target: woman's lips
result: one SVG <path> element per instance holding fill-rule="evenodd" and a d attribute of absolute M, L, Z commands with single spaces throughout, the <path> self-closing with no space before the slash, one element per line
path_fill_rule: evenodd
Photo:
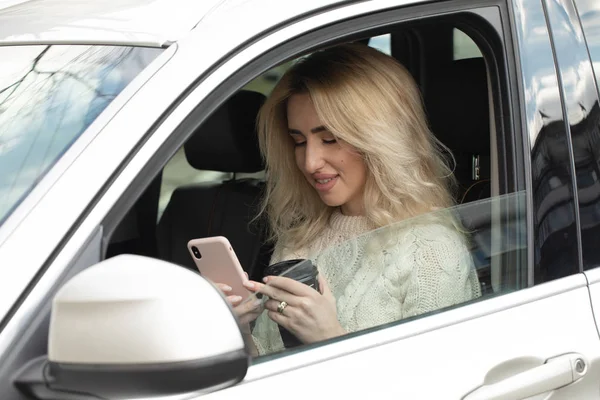
<path fill-rule="evenodd" d="M 336 184 L 339 177 L 338 175 L 330 177 L 324 178 L 314 179 L 315 185 L 316 190 L 323 192 L 325 192 L 331 190 L 335 184 Z"/>

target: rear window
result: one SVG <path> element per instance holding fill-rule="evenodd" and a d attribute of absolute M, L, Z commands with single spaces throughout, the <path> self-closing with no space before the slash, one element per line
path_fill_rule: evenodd
<path fill-rule="evenodd" d="M 14 208 L 20 203 L 58 159 L 119 93 L 160 53 L 163 49 L 119 46 L 45 45 L 41 46 L 0 46 L 0 138 L 0 225 L 4 222 Z"/>

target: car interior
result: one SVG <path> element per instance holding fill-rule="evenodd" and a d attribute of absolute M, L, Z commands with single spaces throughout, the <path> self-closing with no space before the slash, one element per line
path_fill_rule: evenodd
<path fill-rule="evenodd" d="M 186 246 L 189 239 L 223 235 L 228 238 L 245 270 L 253 280 L 259 280 L 270 259 L 272 245 L 266 242 L 266 220 L 256 218 L 259 213 L 261 196 L 264 185 L 264 167 L 258 147 L 255 125 L 258 109 L 289 63 L 274 68 L 256 78 L 221 105 L 192 135 L 152 182 L 123 219 L 111 237 L 106 258 L 125 253 L 141 254 L 159 258 L 197 271 Z M 457 205 L 487 199 L 507 191 L 501 187 L 498 161 L 493 157 L 497 145 L 493 99 L 485 54 L 471 37 L 453 23 L 415 22 L 401 25 L 392 31 L 380 32 L 359 41 L 389 53 L 409 69 L 421 88 L 424 103 L 432 132 L 452 152 L 454 173 L 458 183 L 455 199 Z M 494 293 L 493 289 L 516 280 L 507 276 L 514 272 L 501 270 L 490 258 L 476 262 L 483 293 Z M 492 241 L 489 235 L 482 240 Z"/>

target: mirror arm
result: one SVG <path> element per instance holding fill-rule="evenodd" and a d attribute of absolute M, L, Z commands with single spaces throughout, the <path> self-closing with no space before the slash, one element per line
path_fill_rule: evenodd
<path fill-rule="evenodd" d="M 75 392 L 71 393 L 60 390 L 53 389 L 51 386 L 53 382 L 47 373 L 47 369 L 49 366 L 48 361 L 46 356 L 41 356 L 31 360 L 27 363 L 17 372 L 13 381 L 16 388 L 25 395 L 33 399 L 44 400 L 104 400 L 98 397 L 80 392 Z"/>

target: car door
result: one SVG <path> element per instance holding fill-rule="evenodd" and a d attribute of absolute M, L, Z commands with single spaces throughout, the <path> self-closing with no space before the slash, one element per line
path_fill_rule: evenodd
<path fill-rule="evenodd" d="M 577 242 L 578 230 L 574 197 L 574 180 L 556 66 L 543 5 L 531 0 L 510 9 L 502 2 L 483 2 L 470 5 L 445 3 L 446 8 L 409 6 L 369 15 L 369 21 L 359 18 L 367 4 L 322 14 L 319 21 L 335 22 L 344 10 L 348 25 L 333 26 L 336 36 L 306 20 L 315 35 L 301 38 L 305 46 L 322 43 L 327 39 L 378 26 L 418 17 L 420 22 L 443 13 L 474 11 L 492 21 L 505 21 L 500 27 L 503 53 L 497 55 L 495 66 L 506 65 L 503 76 L 491 62 L 489 79 L 497 91 L 494 128 L 505 133 L 495 145 L 503 149 L 495 154 L 504 169 L 496 171 L 510 189 L 498 187 L 489 201 L 460 207 L 456 210 L 468 220 L 483 220 L 483 225 L 491 225 L 487 248 L 474 248 L 474 259 L 480 249 L 497 256 L 490 260 L 491 291 L 477 302 L 347 336 L 337 340 L 296 350 L 257 358 L 240 384 L 208 395 L 215 398 L 272 394 L 295 398 L 345 396 L 374 396 L 421 398 L 491 398 L 522 398 L 536 395 L 540 398 L 582 398 L 595 396 L 600 345 L 589 298 L 586 277 L 582 274 Z M 519 232 L 526 234 L 525 248 L 510 242 Z M 279 48 L 282 60 L 299 49 Z M 494 214 L 486 215 L 488 209 L 499 210 Z M 512 114 L 509 119 L 501 118 L 505 113 Z M 278 34 L 267 38 L 276 42 Z M 515 50 L 519 57 L 507 56 Z M 261 66 L 260 58 L 252 65 Z M 508 86 L 502 89 L 503 78 Z"/>
<path fill-rule="evenodd" d="M 547 399 L 596 398 L 600 368 L 599 340 L 590 303 L 586 277 L 581 271 L 579 228 L 588 220 L 578 221 L 576 171 L 572 164 L 571 135 L 567 115 L 573 115 L 568 108 L 563 112 L 568 70 L 558 70 L 554 56 L 561 65 L 562 42 L 580 38 L 576 32 L 566 32 L 569 2 L 551 1 L 517 1 L 511 10 L 513 33 L 505 26 L 507 39 L 514 39 L 517 56 L 515 87 L 519 95 L 516 102 L 522 114 L 524 138 L 514 138 L 525 150 L 524 164 L 527 172 L 519 177 L 519 171 L 509 171 L 525 181 L 524 200 L 516 201 L 516 214 L 528 215 L 526 219 L 513 221 L 527 228 L 526 286 L 512 288 L 503 295 L 484 298 L 478 302 L 406 322 L 355 335 L 324 345 L 256 360 L 243 383 L 207 396 L 214 399 L 272 394 L 293 398 L 315 396 L 320 398 L 341 397 L 506 399 L 528 398 Z M 506 228 L 512 223 L 501 215 L 498 220 L 501 233 L 491 239 L 499 254 L 510 250 L 502 239 L 503 234 L 513 238 L 516 232 Z M 473 219 L 484 218 L 481 210 L 467 204 L 458 208 L 458 212 Z M 500 257 L 501 280 L 491 283 L 503 286 L 506 272 L 515 266 L 503 264 L 515 259 Z M 506 198 L 492 196 L 492 208 L 506 210 Z"/>
<path fill-rule="evenodd" d="M 600 311 L 600 238 L 599 234 L 600 224 L 600 172 L 599 168 L 600 150 L 598 143 L 600 136 L 600 104 L 598 96 L 600 71 L 600 19 L 600 6 L 596 1 L 576 0 L 573 5 L 567 6 L 564 13 L 572 22 L 576 35 L 567 36 L 561 43 L 560 51 L 563 55 L 563 60 L 558 59 L 565 82 L 565 99 L 573 114 L 570 119 L 570 124 L 577 176 L 578 198 L 581 222 L 582 258 L 584 269 L 589 282 L 592 303 L 597 322 Z M 558 25 L 557 34 L 562 34 L 566 26 Z"/>
<path fill-rule="evenodd" d="M 3 398 L 24 398 L 13 387 L 14 373 L 29 357 L 46 353 L 48 324 L 52 295 L 64 281 L 79 271 L 101 260 L 103 232 L 100 222 L 116 199 L 115 194 L 121 194 L 127 186 L 118 186 L 107 196 L 107 189 L 154 130 L 176 109 L 181 113 L 173 118 L 178 124 L 189 109 L 175 107 L 188 94 L 234 50 L 265 29 L 310 12 L 332 7 L 336 0 L 297 4 L 275 10 L 263 18 L 261 26 L 250 23 L 238 24 L 236 34 L 226 31 L 219 40 L 205 43 L 207 32 L 214 32 L 214 25 L 222 25 L 224 12 L 205 19 L 186 44 L 165 42 L 165 48 L 140 47 L 137 52 L 158 54 L 157 58 L 147 69 L 148 59 L 136 59 L 136 68 L 123 74 L 127 79 L 119 80 L 103 69 L 102 61 L 95 64 L 118 90 L 123 90 L 87 129 L 83 130 L 80 136 L 25 197 L 23 201 L 0 226 L 0 304 L 0 392 Z M 222 82 L 223 77 L 217 74 L 197 91 L 204 96 Z M 14 87 L 10 85 L 2 94 L 2 101 L 6 100 Z M 102 198 L 101 214 L 90 213 Z M 103 102 L 93 102 L 93 112 L 100 112 Z M 48 165 L 41 163 L 32 169 L 43 171 Z M 119 42 L 116 50 L 127 51 L 127 46 Z M 41 155 L 49 158 L 55 154 L 53 149 Z M 132 80 L 139 69 L 140 75 L 124 88 L 126 81 Z M 153 137 L 160 143 L 165 140 L 160 134 Z M 144 157 L 150 154 L 147 147 L 139 156 Z M 240 66 L 233 62 L 227 65 L 234 70 Z M 117 92 L 101 93 L 112 98 Z M 106 68 L 120 74 L 120 68 Z M 164 126 L 171 134 L 174 126 Z M 104 57 L 102 52 L 96 52 L 96 58 Z M 87 88 L 94 89 L 99 79 Z M 35 93 L 41 97 L 45 92 L 40 90 Z M 198 56 L 198 48 L 202 48 L 202 57 Z M 80 106 L 86 105 L 84 99 L 80 99 Z M 1 146 L 5 150 L 5 141 L 3 136 Z M 232 73 L 224 68 L 219 73 Z M 65 118 L 65 123 L 78 122 Z M 66 135 L 70 130 L 57 130 Z M 224 13 L 234 18 L 236 13 Z M 2 204 L 2 219 L 6 210 Z M 89 112 L 87 123 L 93 118 Z M 61 61 L 58 56 L 52 62 Z M 76 90 L 69 95 L 75 97 Z"/>
<path fill-rule="evenodd" d="M 205 117 L 229 95 L 264 70 L 314 48 L 389 26 L 442 17 L 465 24 L 480 36 L 480 43 L 488 43 L 488 72 L 492 110 L 490 131 L 495 133 L 496 185 L 489 200 L 459 206 L 455 211 L 482 234 L 482 243 L 472 249 L 474 259 L 484 252 L 482 268 L 489 272 L 491 288 L 477 301 L 288 352 L 256 358 L 242 383 L 206 396 L 214 398 L 278 396 L 295 398 L 353 396 L 375 396 L 415 398 L 512 398 L 521 398 L 539 394 L 538 398 L 569 399 L 595 396 L 600 372 L 600 342 L 594 322 L 586 277 L 581 271 L 573 176 L 568 149 L 563 150 L 568 138 L 544 6 L 533 0 L 516 3 L 483 0 L 474 2 L 447 2 L 422 5 L 415 2 L 379 1 L 363 2 L 325 11 L 290 24 L 254 40 L 223 61 L 136 147 L 128 161 L 91 206 L 85 219 L 73 231 L 27 299 L 30 327 L 21 337 L 18 348 L 25 354 L 25 340 L 43 340 L 49 304 L 42 306 L 68 275 L 99 260 L 112 231 L 136 198 L 191 132 L 188 125 Z M 177 52 L 192 55 L 201 41 L 182 42 Z"/>

